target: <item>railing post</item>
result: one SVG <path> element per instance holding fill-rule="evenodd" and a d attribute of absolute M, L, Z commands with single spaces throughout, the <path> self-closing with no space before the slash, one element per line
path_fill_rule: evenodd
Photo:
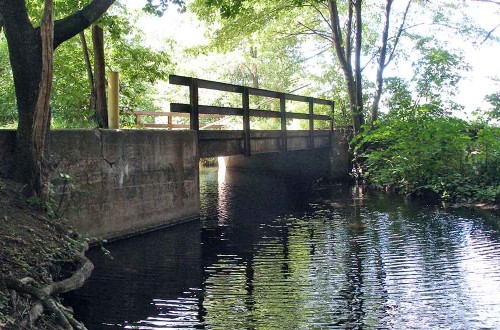
<path fill-rule="evenodd" d="M 190 88 L 190 104 L 191 108 L 190 115 L 190 129 L 192 130 L 199 131 L 199 104 L 198 85 L 198 81 L 196 78 L 192 78 L 191 81 L 189 88 Z"/>
<path fill-rule="evenodd" d="M 281 93 L 280 94 L 280 101 L 281 121 L 281 126 L 282 146 L 282 151 L 287 151 L 287 132 L 286 107 L 286 103 L 285 94 Z"/>
<path fill-rule="evenodd" d="M 167 118 L 167 129 L 172 130 L 173 121 L 172 116 L 169 115 Z"/>
<path fill-rule="evenodd" d="M 119 129 L 119 72 L 110 71 L 108 79 L 108 127 L 111 129 Z"/>
<path fill-rule="evenodd" d="M 309 103 L 308 101 L 309 107 L 309 148 L 313 149 L 315 147 L 314 142 L 314 117 L 313 119 L 314 113 L 314 102 L 309 97 Z"/>
<path fill-rule="evenodd" d="M 249 92 L 248 87 L 243 87 L 242 97 L 243 117 L 244 142 L 244 155 L 246 156 L 250 156 L 251 154 L 250 130 L 250 117 Z"/>
<path fill-rule="evenodd" d="M 331 116 L 332 116 L 330 120 L 330 148 L 334 147 L 333 146 L 333 142 L 334 126 L 334 103 L 332 100 L 332 103 L 330 105 L 331 112 Z"/>

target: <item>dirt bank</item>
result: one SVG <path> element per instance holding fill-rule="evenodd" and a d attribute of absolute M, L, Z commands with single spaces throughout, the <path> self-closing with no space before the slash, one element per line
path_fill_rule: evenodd
<path fill-rule="evenodd" d="M 85 249 L 86 243 L 66 226 L 63 220 L 51 218 L 41 211 L 36 199 L 25 199 L 20 193 L 21 185 L 10 181 L 0 179 L 0 329 L 60 329 L 64 323 L 58 310 L 69 319 L 68 311 L 61 306 L 56 294 L 66 291 L 69 285 L 76 286 L 80 285 L 90 274 L 92 266 L 88 264 L 82 253 Z M 37 316 L 36 311 L 41 316 L 33 323 L 31 319 Z M 76 279 L 72 277 L 75 273 L 83 277 Z M 34 305 L 39 311 L 41 305 L 43 312 L 33 310 Z M 72 326 L 76 328 L 77 324 L 73 322 Z M 85 268 L 83 273 L 79 273 L 82 268 Z M 72 279 L 61 282 L 60 281 L 68 278 Z M 55 310 L 51 309 L 54 302 Z"/>

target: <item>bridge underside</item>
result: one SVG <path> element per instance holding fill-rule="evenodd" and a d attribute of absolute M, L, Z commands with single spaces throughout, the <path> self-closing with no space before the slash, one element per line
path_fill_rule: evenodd
<path fill-rule="evenodd" d="M 331 135 L 331 131 L 314 131 L 314 135 L 311 136 L 309 131 L 287 131 L 286 146 L 284 146 L 281 131 L 254 131 L 250 131 L 250 151 L 251 155 L 270 153 L 274 153 L 282 151 L 292 151 L 316 149 L 326 149 L 322 152 L 329 155 L 328 149 L 331 144 L 330 139 Z M 244 131 L 198 131 L 199 145 L 199 156 L 202 158 L 226 156 L 245 155 L 244 144 Z"/>

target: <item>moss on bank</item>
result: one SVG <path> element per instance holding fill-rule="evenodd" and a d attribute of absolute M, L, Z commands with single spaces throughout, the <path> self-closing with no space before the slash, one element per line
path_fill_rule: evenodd
<path fill-rule="evenodd" d="M 31 204 L 20 194 L 21 186 L 11 181 L 0 179 L 0 321 L 0 329 L 19 329 L 21 322 L 34 303 L 33 297 L 27 294 L 17 292 L 6 285 L 6 278 L 22 280 L 28 278 L 32 279 L 33 286 L 41 288 L 68 277 L 76 270 L 75 256 L 79 254 L 85 244 L 60 219 L 51 219 L 37 207 Z M 59 324 L 50 313 L 46 313 L 30 326 L 35 329 L 59 329 Z"/>

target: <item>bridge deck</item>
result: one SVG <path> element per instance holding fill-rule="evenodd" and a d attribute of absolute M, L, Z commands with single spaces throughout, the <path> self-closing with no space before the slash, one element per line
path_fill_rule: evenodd
<path fill-rule="evenodd" d="M 210 157 L 240 155 L 245 154 L 244 131 L 236 131 L 198 131 L 199 145 L 199 157 Z M 283 145 L 281 131 L 257 131 L 255 130 L 250 132 L 250 154 L 257 154 L 277 152 L 283 152 Z M 309 131 L 287 131 L 287 150 L 290 151 L 311 149 L 310 138 Z M 325 148 L 329 148 L 331 144 L 331 130 L 314 131 L 314 149 Z"/>

